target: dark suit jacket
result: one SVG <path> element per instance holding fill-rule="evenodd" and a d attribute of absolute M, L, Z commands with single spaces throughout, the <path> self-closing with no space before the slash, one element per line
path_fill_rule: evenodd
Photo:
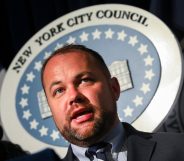
<path fill-rule="evenodd" d="M 122 123 L 125 129 L 126 135 L 126 139 L 125 146 L 128 152 L 128 156 L 127 161 L 184 161 L 184 134 L 170 133 L 147 133 L 138 131 L 133 128 L 133 127 L 126 123 Z M 20 160 L 21 159 L 11 160 L 14 161 L 40 161 L 44 160 L 51 161 L 58 161 L 60 160 L 54 152 L 53 150 L 45 150 L 43 151 L 33 155 L 30 156 L 32 157 L 24 157 L 24 159 Z M 74 157 L 71 147 L 69 145 L 68 151 L 65 157 L 66 158 L 60 159 L 63 161 L 71 161 L 75 160 Z"/>

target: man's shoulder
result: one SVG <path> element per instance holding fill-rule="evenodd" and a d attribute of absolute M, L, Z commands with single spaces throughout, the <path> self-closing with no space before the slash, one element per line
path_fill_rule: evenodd
<path fill-rule="evenodd" d="M 139 130 L 135 128 L 131 125 L 128 123 L 124 123 L 123 121 L 122 125 L 124 126 L 125 130 L 128 135 L 136 135 L 148 137 L 148 136 L 156 139 L 161 138 L 174 138 L 183 139 L 184 141 L 183 137 L 184 139 L 184 133 L 168 132 L 144 132 Z"/>
<path fill-rule="evenodd" d="M 154 132 L 156 133 L 152 133 L 152 139 L 156 140 L 160 140 L 164 141 L 164 139 L 167 143 L 169 141 L 170 143 L 173 139 L 174 142 L 179 143 L 183 143 L 184 146 L 184 133 L 169 132 Z"/>
<path fill-rule="evenodd" d="M 140 131 L 134 128 L 134 127 L 127 123 L 123 123 L 124 129 L 125 127 L 125 132 L 127 133 L 128 137 L 134 136 L 138 136 L 142 138 L 147 140 L 154 141 L 159 145 L 159 144 L 168 145 L 178 145 L 176 146 L 180 147 L 180 145 L 184 145 L 184 133 L 165 132 L 146 132 Z"/>

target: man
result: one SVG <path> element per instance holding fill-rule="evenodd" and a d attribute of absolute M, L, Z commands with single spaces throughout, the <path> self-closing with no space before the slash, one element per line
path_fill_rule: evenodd
<path fill-rule="evenodd" d="M 126 123 L 120 123 L 117 113 L 116 101 L 118 100 L 120 93 L 120 88 L 117 79 L 111 77 L 107 67 L 99 54 L 92 50 L 80 45 L 68 45 L 54 52 L 46 61 L 43 66 L 41 75 L 42 83 L 47 99 L 50 108 L 55 122 L 60 132 L 71 144 L 69 147 L 67 154 L 63 160 L 66 161 L 79 160 L 83 161 L 98 160 L 100 156 L 102 160 L 135 161 L 184 161 L 184 148 L 182 147 L 184 144 L 184 135 L 182 134 L 146 133 L 135 130 L 132 126 Z M 101 146 L 109 142 L 107 146 L 103 147 Z M 53 158 L 52 160 L 58 160 L 58 157 Z M 34 161 L 37 157 L 33 155 Z M 97 147 L 101 147 L 100 151 Z"/>
<path fill-rule="evenodd" d="M 85 154 L 85 148 L 100 141 L 105 139 L 107 133 L 111 132 L 115 128 L 121 131 L 123 130 L 121 126 L 117 114 L 116 101 L 119 97 L 120 91 L 119 85 L 116 78 L 111 78 L 108 70 L 103 60 L 98 54 L 91 50 L 78 45 L 71 45 L 63 48 L 55 52 L 46 62 L 43 67 L 42 76 L 42 81 L 46 96 L 53 115 L 53 117 L 59 130 L 66 139 L 67 140 L 72 143 L 72 148 L 74 151 L 74 153 L 78 153 L 79 147 L 84 147 L 83 152 Z M 82 158 L 86 156 L 85 155 L 81 155 Z M 124 133 L 119 133 L 122 135 Z M 118 126 L 120 126 L 120 130 Z M 124 137 L 120 137 L 121 139 Z"/>

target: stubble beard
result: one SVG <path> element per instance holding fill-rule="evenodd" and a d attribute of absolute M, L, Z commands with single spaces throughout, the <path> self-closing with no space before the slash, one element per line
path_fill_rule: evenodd
<path fill-rule="evenodd" d="M 80 146 L 85 147 L 95 143 L 96 142 L 102 138 L 111 128 L 110 126 L 113 126 L 116 120 L 117 116 L 117 110 L 109 111 L 107 111 L 101 110 L 101 114 L 99 118 L 94 118 L 94 124 L 92 128 L 89 130 L 88 128 L 88 132 L 82 133 L 80 133 L 78 129 L 72 128 L 69 124 L 65 125 L 61 131 L 63 137 L 71 143 Z"/>

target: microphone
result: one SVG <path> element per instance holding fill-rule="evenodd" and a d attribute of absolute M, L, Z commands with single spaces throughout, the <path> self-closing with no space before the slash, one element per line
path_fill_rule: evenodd
<path fill-rule="evenodd" d="M 1 124 L 0 126 L 0 141 L 2 139 L 3 135 L 3 130 Z"/>

